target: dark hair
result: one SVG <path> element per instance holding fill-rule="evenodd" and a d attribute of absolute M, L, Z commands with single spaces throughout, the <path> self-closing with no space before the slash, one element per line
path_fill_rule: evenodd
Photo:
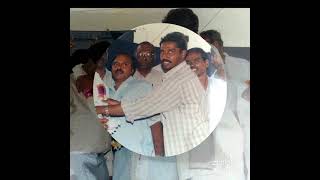
<path fill-rule="evenodd" d="M 107 49 L 110 45 L 111 44 L 107 41 L 102 41 L 97 43 L 92 45 L 92 46 L 88 48 L 90 55 L 90 57 L 95 64 L 103 55 L 106 51 Z"/>
<path fill-rule="evenodd" d="M 155 54 L 155 49 L 154 45 L 147 41 L 144 41 L 142 42 L 137 45 L 135 50 L 134 51 L 134 57 L 137 58 L 136 53 L 137 55 L 137 50 L 139 46 L 145 44 L 145 45 L 149 45 L 153 47 L 153 50 L 152 50 Z"/>
<path fill-rule="evenodd" d="M 154 55 L 152 58 L 153 64 L 155 63 L 157 54 L 156 53 L 156 49 L 153 44 L 147 41 L 142 41 L 144 42 L 139 43 L 136 48 L 134 52 L 134 57 L 137 61 L 137 67 L 139 66 L 137 52 L 139 46 L 142 45 L 149 45 L 153 47 L 152 52 Z"/>
<path fill-rule="evenodd" d="M 206 30 L 208 31 L 204 31 L 200 33 L 200 36 L 203 38 L 207 38 L 209 39 L 209 43 L 212 44 L 216 41 L 218 42 L 220 46 L 223 46 L 223 42 L 221 36 L 221 35 L 218 31 L 214 30 Z"/>
<path fill-rule="evenodd" d="M 76 65 L 80 63 L 84 64 L 88 62 L 89 56 L 89 51 L 86 49 L 79 49 L 75 51 L 74 51 L 71 56 L 71 57 L 72 64 L 73 62 L 75 66 Z"/>
<path fill-rule="evenodd" d="M 161 38 L 160 45 L 160 47 L 162 43 L 167 42 L 175 42 L 177 47 L 178 48 L 179 48 L 183 50 L 187 50 L 188 38 L 188 36 L 186 36 L 183 34 L 179 32 L 174 32 L 167 34 L 165 37 Z"/>
<path fill-rule="evenodd" d="M 192 48 L 187 51 L 187 55 L 190 53 L 195 52 L 196 53 L 200 53 L 201 57 L 204 61 L 207 60 L 209 61 L 210 60 L 209 57 L 208 53 L 207 53 L 201 48 Z"/>
<path fill-rule="evenodd" d="M 146 44 L 150 45 L 154 47 L 154 45 L 147 41 L 142 41 L 144 42 L 139 43 L 138 46 L 144 44 Z"/>
<path fill-rule="evenodd" d="M 197 15 L 190 9 L 186 8 L 180 8 L 178 9 L 173 9 L 169 11 L 162 21 L 162 23 L 168 23 L 178 25 L 186 28 L 196 33 L 198 33 L 199 24 L 199 20 Z"/>
<path fill-rule="evenodd" d="M 110 66 L 111 64 L 111 66 L 110 70 L 112 67 L 112 65 L 114 61 L 118 56 L 123 55 L 129 57 L 131 60 L 131 68 L 133 69 L 133 73 L 132 75 L 134 74 L 137 67 L 137 61 L 131 54 L 124 52 L 120 52 L 118 53 L 117 53 L 111 61 Z"/>

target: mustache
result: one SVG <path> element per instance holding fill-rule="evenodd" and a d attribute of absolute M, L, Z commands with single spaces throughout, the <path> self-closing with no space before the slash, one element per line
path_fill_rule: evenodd
<path fill-rule="evenodd" d="M 173 63 L 171 61 L 167 59 L 164 59 L 160 62 L 166 62 Z"/>
<path fill-rule="evenodd" d="M 121 72 L 119 73 L 124 73 L 124 71 L 120 69 L 116 70 L 115 73 Z"/>

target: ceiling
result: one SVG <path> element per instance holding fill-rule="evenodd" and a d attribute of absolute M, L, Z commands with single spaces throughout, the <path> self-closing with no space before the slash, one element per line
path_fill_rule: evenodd
<path fill-rule="evenodd" d="M 104 31 L 108 29 L 112 31 L 127 30 L 131 29 L 144 24 L 155 23 L 159 23 L 171 8 L 70 8 L 70 30 L 91 31 Z M 221 32 L 222 37 L 226 46 L 235 47 L 250 47 L 250 8 L 191 8 L 199 18 L 199 32 L 209 29 L 215 29 Z"/>

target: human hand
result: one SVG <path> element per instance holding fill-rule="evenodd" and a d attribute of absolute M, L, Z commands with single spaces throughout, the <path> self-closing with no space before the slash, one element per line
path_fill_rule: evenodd
<path fill-rule="evenodd" d="M 116 105 L 120 104 L 120 102 L 116 100 L 109 98 L 106 100 L 101 100 L 104 102 L 109 104 L 107 105 Z"/>
<path fill-rule="evenodd" d="M 96 112 L 98 114 L 103 114 L 108 116 L 109 115 L 108 111 L 107 106 L 95 106 Z"/>
<path fill-rule="evenodd" d="M 103 119 L 99 119 L 99 121 L 105 129 L 109 129 L 108 128 L 107 122 L 110 121 L 106 118 L 101 118 Z"/>

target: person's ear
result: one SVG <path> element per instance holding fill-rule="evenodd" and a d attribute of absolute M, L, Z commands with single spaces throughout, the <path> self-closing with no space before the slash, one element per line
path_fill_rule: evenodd
<path fill-rule="evenodd" d="M 207 58 L 205 61 L 205 67 L 208 68 L 209 66 L 209 62 Z"/>
<path fill-rule="evenodd" d="M 134 75 L 135 71 L 135 68 L 134 70 L 133 65 L 131 65 L 131 75 Z"/>
<path fill-rule="evenodd" d="M 182 56 L 183 60 L 185 60 L 187 52 L 187 50 L 182 50 Z"/>
<path fill-rule="evenodd" d="M 220 49 L 220 45 L 218 41 L 214 41 L 213 44 L 217 49 Z"/>

